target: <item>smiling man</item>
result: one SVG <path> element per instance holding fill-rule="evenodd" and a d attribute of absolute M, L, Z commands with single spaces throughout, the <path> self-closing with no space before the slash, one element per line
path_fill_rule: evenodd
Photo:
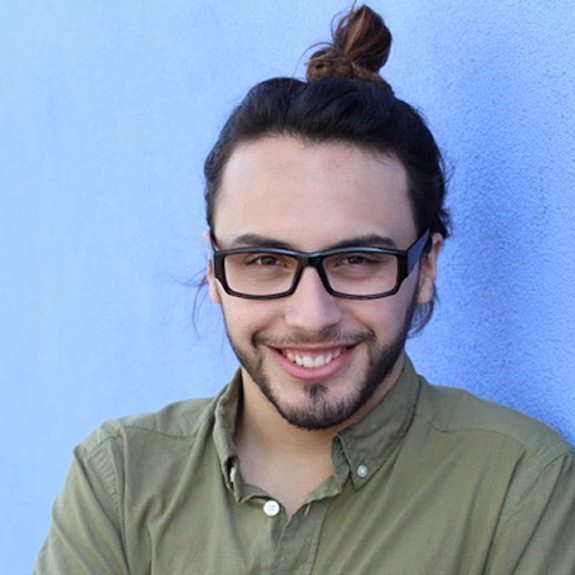
<path fill-rule="evenodd" d="M 155 413 L 105 424 L 79 446 L 63 493 L 55 503 L 53 527 L 39 557 L 35 573 L 113 574 L 331 574 L 574 575 L 575 563 L 575 474 L 572 448 L 548 427 L 510 410 L 480 400 L 460 390 L 431 386 L 417 372 L 404 351 L 407 336 L 423 328 L 433 309 L 438 256 L 449 229 L 441 156 L 433 137 L 417 112 L 395 95 L 378 71 L 387 59 L 391 37 L 380 16 L 364 6 L 343 17 L 334 33 L 333 43 L 311 56 L 306 82 L 288 78 L 268 80 L 254 87 L 227 121 L 205 165 L 209 260 L 206 281 L 212 301 L 221 306 L 229 339 L 241 365 L 232 382 L 214 399 L 185 401 Z"/>
<path fill-rule="evenodd" d="M 209 279 L 211 299 L 223 306 L 229 340 L 241 363 L 243 407 L 234 435 L 243 477 L 281 500 L 288 517 L 298 510 L 312 491 L 332 473 L 331 445 L 337 432 L 360 420 L 376 406 L 399 378 L 405 363 L 404 346 L 415 308 L 432 300 L 437 257 L 443 236 L 417 233 L 408 191 L 408 176 L 400 160 L 391 153 L 373 153 L 343 141 L 309 142 L 295 136 L 266 136 L 237 146 L 225 167 L 215 209 L 212 235 L 218 272 L 210 265 Z M 401 271 L 400 259 L 410 253 L 410 270 Z"/>
<path fill-rule="evenodd" d="M 343 142 L 311 143 L 292 137 L 267 137 L 240 146 L 232 155 L 224 171 L 212 234 L 223 260 L 219 280 L 210 272 L 210 292 L 213 300 L 223 305 L 228 335 L 242 366 L 244 394 L 260 404 L 256 411 L 282 416 L 289 424 L 306 429 L 330 429 L 329 435 L 371 409 L 398 378 L 404 363 L 403 349 L 415 305 L 427 303 L 432 299 L 437 255 L 442 239 L 441 234 L 418 236 L 408 194 L 408 176 L 400 160 L 391 155 L 374 154 Z M 295 255 L 264 251 L 273 246 L 308 253 L 326 254 L 318 266 L 299 267 Z M 406 278 L 398 273 L 398 259 L 387 250 L 404 250 L 410 246 L 415 247 L 414 267 Z M 263 298 L 256 300 L 235 295 L 233 289 Z M 267 299 L 287 291 L 294 292 L 280 298 Z M 426 245 L 433 246 L 417 263 Z M 230 253 L 229 248 L 243 248 L 239 253 Z"/>

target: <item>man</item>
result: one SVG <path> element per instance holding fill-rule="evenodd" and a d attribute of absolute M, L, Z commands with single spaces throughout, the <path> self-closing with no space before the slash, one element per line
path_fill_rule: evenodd
<path fill-rule="evenodd" d="M 36 573 L 250 573 L 534 574 L 575 574 L 575 473 L 572 450 L 550 429 L 510 410 L 483 402 L 461 391 L 431 386 L 416 373 L 404 350 L 408 332 L 422 328 L 431 313 L 439 252 L 450 227 L 443 205 L 445 190 L 440 154 L 430 132 L 414 109 L 396 98 L 378 73 L 389 52 L 390 35 L 381 18 L 364 6 L 349 13 L 335 30 L 333 44 L 313 55 L 308 68 L 308 82 L 279 78 L 256 85 L 230 117 L 205 165 L 209 256 L 207 282 L 211 299 L 221 306 L 230 342 L 242 366 L 233 381 L 214 400 L 194 400 L 167 407 L 159 413 L 107 423 L 79 446 L 66 486 L 55 505 L 53 528 L 37 562 Z"/>

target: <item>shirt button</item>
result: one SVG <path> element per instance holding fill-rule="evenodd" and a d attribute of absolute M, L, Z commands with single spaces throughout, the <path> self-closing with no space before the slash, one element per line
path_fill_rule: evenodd
<path fill-rule="evenodd" d="M 269 517 L 273 517 L 277 515 L 280 511 L 280 507 L 279 503 L 273 500 L 269 500 L 264 504 L 263 509 L 265 514 Z"/>
<path fill-rule="evenodd" d="M 367 477 L 368 473 L 368 468 L 366 465 L 362 464 L 357 467 L 356 472 L 357 476 L 363 479 Z"/>

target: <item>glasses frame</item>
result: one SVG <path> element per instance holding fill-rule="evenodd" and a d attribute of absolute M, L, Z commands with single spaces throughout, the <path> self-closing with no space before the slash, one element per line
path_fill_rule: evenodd
<path fill-rule="evenodd" d="M 430 238 L 430 232 L 428 228 L 418 239 L 405 250 L 371 246 L 363 246 L 339 248 L 335 248 L 313 252 L 306 252 L 261 246 L 254 246 L 220 250 L 216 247 L 215 236 L 210 232 L 213 261 L 214 275 L 228 295 L 241 298 L 255 300 L 270 300 L 283 298 L 292 295 L 298 287 L 303 272 L 306 267 L 312 267 L 316 269 L 323 285 L 327 292 L 332 296 L 346 299 L 367 300 L 377 299 L 394 295 L 400 288 L 403 282 L 408 277 L 426 249 Z M 387 254 L 395 256 L 398 262 L 396 282 L 392 289 L 374 294 L 356 295 L 340 292 L 332 288 L 323 266 L 323 260 L 327 257 L 335 255 L 357 252 Z M 282 292 L 269 295 L 256 295 L 239 292 L 231 288 L 227 280 L 224 263 L 226 256 L 252 252 L 262 252 L 293 257 L 297 263 L 291 286 Z"/>

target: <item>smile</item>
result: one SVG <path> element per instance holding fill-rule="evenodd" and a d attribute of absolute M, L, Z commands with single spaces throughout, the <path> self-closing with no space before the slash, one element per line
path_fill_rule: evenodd
<path fill-rule="evenodd" d="M 318 368 L 330 364 L 335 359 L 340 356 L 344 349 L 338 349 L 325 354 L 314 354 L 313 356 L 302 352 L 288 351 L 284 351 L 283 354 L 289 361 L 301 367 L 308 368 Z"/>

